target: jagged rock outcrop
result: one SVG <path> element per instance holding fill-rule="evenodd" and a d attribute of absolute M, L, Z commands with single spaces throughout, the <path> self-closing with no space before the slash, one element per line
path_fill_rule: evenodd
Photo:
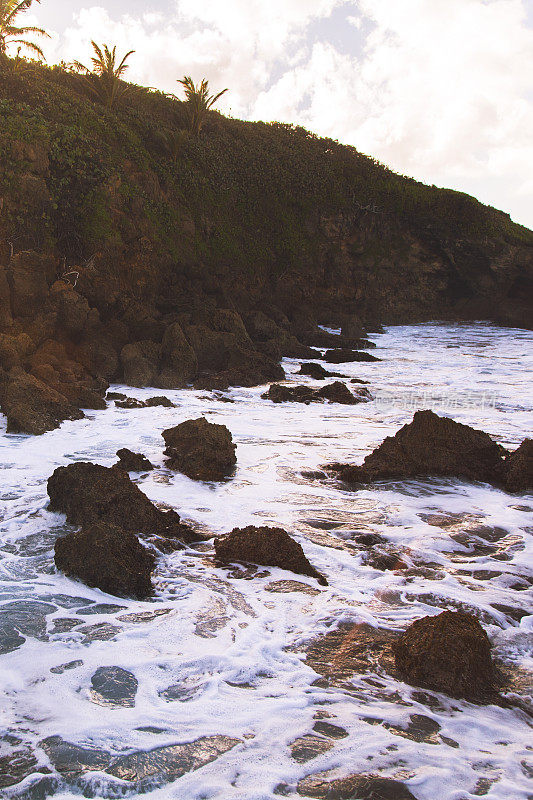
<path fill-rule="evenodd" d="M 160 537 L 175 538 L 185 541 L 194 541 L 199 538 L 190 527 L 182 523 L 178 514 L 174 510 L 163 511 L 154 505 L 148 498 L 130 479 L 127 473 L 120 469 L 108 468 L 88 462 L 76 462 L 64 467 L 57 468 L 48 481 L 47 488 L 50 499 L 49 510 L 66 514 L 67 522 L 74 525 L 90 526 L 98 522 L 104 522 L 135 534 L 152 534 Z"/>
<path fill-rule="evenodd" d="M 393 646 L 398 673 L 410 684 L 439 691 L 454 697 L 480 701 L 491 702 L 496 694 L 494 668 L 492 662 L 490 640 L 479 623 L 472 615 L 462 612 L 445 611 L 435 616 L 421 618 L 410 625 Z"/>
<path fill-rule="evenodd" d="M 392 437 L 387 437 L 380 446 L 365 458 L 362 466 L 332 465 L 333 470 L 344 480 L 351 483 L 363 483 L 389 479 L 405 479 L 428 476 L 453 477 L 495 483 L 504 483 L 504 456 L 507 452 L 486 433 L 425 410 L 416 412 L 411 423 L 404 426 Z"/>
<path fill-rule="evenodd" d="M 132 532 L 104 521 L 99 521 L 79 531 L 72 532 L 55 541 L 55 563 L 57 568 L 69 576 L 77 578 L 90 587 L 95 587 L 115 596 L 145 599 L 153 593 L 151 576 L 155 563 L 155 557 L 147 548 L 143 546 Z"/>
<path fill-rule="evenodd" d="M 230 432 L 226 426 L 210 423 L 204 417 L 194 420 L 188 420 L 173 428 L 165 430 L 162 434 L 166 445 L 165 453 L 168 457 L 166 466 L 183 473 L 194 480 L 211 481 L 219 481 L 233 474 L 237 461 L 235 452 L 236 448 Z"/>
<path fill-rule="evenodd" d="M 3 380 L 3 386 L 0 391 L 0 403 L 2 411 L 7 417 L 7 431 L 13 433 L 21 433 L 39 435 L 59 427 L 63 421 L 79 419 L 84 416 L 82 411 L 67 400 L 67 398 L 19 367 L 14 367 Z"/>
<path fill-rule="evenodd" d="M 533 492 L 533 439 L 526 438 L 516 450 L 509 454 L 505 460 L 505 486 L 509 492 L 518 493 Z"/>
<path fill-rule="evenodd" d="M 242 562 L 277 567 L 315 578 L 323 585 L 327 585 L 327 579 L 313 567 L 306 557 L 300 544 L 290 537 L 288 533 L 280 528 L 249 526 L 241 529 L 236 528 L 226 536 L 215 539 L 215 550 L 217 559 L 224 563 Z"/>

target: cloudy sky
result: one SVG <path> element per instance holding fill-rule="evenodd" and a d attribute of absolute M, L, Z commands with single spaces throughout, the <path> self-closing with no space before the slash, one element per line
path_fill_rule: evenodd
<path fill-rule="evenodd" d="M 55 34 L 45 48 L 50 62 L 77 59 L 88 62 L 91 39 L 116 44 L 120 50 L 135 49 L 129 74 L 132 81 L 176 92 L 176 79 L 188 73 L 195 79 L 207 77 L 213 89 L 230 88 L 219 109 L 239 118 L 296 122 L 318 133 L 353 145 L 402 173 L 436 185 L 460 189 L 510 213 L 514 220 L 533 228 L 533 0 L 99 0 L 42 0 L 27 17 Z"/>

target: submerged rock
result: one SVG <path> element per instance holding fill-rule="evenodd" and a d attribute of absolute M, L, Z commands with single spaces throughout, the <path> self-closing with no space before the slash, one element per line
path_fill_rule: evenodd
<path fill-rule="evenodd" d="M 346 349 L 334 349 L 326 351 L 323 358 L 326 362 L 336 364 L 358 362 L 376 362 L 382 360 L 368 353 Z"/>
<path fill-rule="evenodd" d="M 333 465 L 333 469 L 344 480 L 355 483 L 363 483 L 387 479 L 402 479 L 426 476 L 447 476 L 487 482 L 501 482 L 503 475 L 505 450 L 492 440 L 488 434 L 426 410 L 416 412 L 411 423 L 404 426 L 392 437 L 387 437 L 364 461 L 362 466 Z"/>
<path fill-rule="evenodd" d="M 323 585 L 327 585 L 326 578 L 312 566 L 306 557 L 300 544 L 291 538 L 287 532 L 279 528 L 249 526 L 241 529 L 236 528 L 226 536 L 215 539 L 215 549 L 217 558 L 224 563 L 241 562 L 247 562 L 264 566 L 280 567 L 298 574 L 307 575 L 316 579 Z"/>
<path fill-rule="evenodd" d="M 533 492 L 533 440 L 526 437 L 517 450 L 509 454 L 505 460 L 505 485 L 508 491 L 515 493 L 524 492 Z"/>
<path fill-rule="evenodd" d="M 146 407 L 146 402 L 131 397 L 127 397 L 123 400 L 115 400 L 115 405 L 118 407 L 128 409 L 138 409 Z"/>
<path fill-rule="evenodd" d="M 368 800 L 417 800 L 414 796 L 402 782 L 389 778 L 385 778 L 375 775 L 362 774 L 350 775 L 344 778 L 329 780 L 326 772 L 307 777 L 298 783 L 297 790 L 299 794 L 307 797 L 318 798 L 325 800 Z"/>
<path fill-rule="evenodd" d="M 397 670 L 408 683 L 442 692 L 454 697 L 490 702 L 495 697 L 494 670 L 491 655 L 491 646 L 486 632 L 472 615 L 462 612 L 445 611 L 435 616 L 425 617 L 414 622 L 393 645 Z"/>
<path fill-rule="evenodd" d="M 112 666 L 108 667 L 99 667 L 91 678 L 91 695 L 94 702 L 105 706 L 126 707 L 134 707 L 136 694 L 138 689 L 138 682 L 135 676 L 129 671 L 117 666 Z"/>
<path fill-rule="evenodd" d="M 210 423 L 204 418 L 193 420 L 188 420 L 173 428 L 165 430 L 162 434 L 166 445 L 165 453 L 168 457 L 167 464 L 170 468 L 183 473 L 194 480 L 213 481 L 219 481 L 232 474 L 236 464 L 235 445 L 232 439 L 231 433 L 226 426 Z"/>
<path fill-rule="evenodd" d="M 63 395 L 48 386 L 33 375 L 29 374 L 19 367 L 14 367 L 8 375 L 1 393 L 1 409 L 7 417 L 7 432 L 41 435 L 48 431 L 58 428 L 63 421 L 80 419 L 84 416 L 83 412 Z"/>
<path fill-rule="evenodd" d="M 190 527 L 181 523 L 179 515 L 173 510 L 163 511 L 155 506 L 130 479 L 127 473 L 120 469 L 108 468 L 88 462 L 77 462 L 64 467 L 57 468 L 49 479 L 47 488 L 50 499 L 49 510 L 66 513 L 68 523 L 87 526 L 97 522 L 106 522 L 133 533 L 152 534 L 189 541 L 197 540 L 198 536 Z"/>
<path fill-rule="evenodd" d="M 352 405 L 373 399 L 369 391 L 365 389 L 356 390 L 354 395 L 343 382 L 337 381 L 315 390 L 309 386 L 299 385 L 295 386 L 279 384 L 272 384 L 267 392 L 262 395 L 262 399 L 268 399 L 275 403 L 288 402 L 295 402 L 307 404 L 326 401 Z"/>
<path fill-rule="evenodd" d="M 153 470 L 154 468 L 153 464 L 141 453 L 136 453 L 126 448 L 122 448 L 117 451 L 117 454 L 119 461 L 113 466 L 116 468 L 120 468 L 127 472 L 132 471 L 140 471 Z"/>
<path fill-rule="evenodd" d="M 106 522 L 101 521 L 79 531 L 73 532 L 57 540 L 55 546 L 55 563 L 57 568 L 69 576 L 79 578 L 87 585 L 117 596 L 145 598 L 151 595 L 153 591 L 151 575 L 155 562 L 154 556 L 141 544 L 133 533 Z"/>

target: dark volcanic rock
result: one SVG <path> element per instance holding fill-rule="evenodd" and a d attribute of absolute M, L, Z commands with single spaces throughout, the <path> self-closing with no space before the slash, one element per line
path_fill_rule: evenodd
<path fill-rule="evenodd" d="M 103 705 L 129 707 L 135 707 L 135 698 L 138 688 L 138 681 L 132 673 L 118 666 L 112 666 L 108 667 L 99 667 L 91 678 L 92 689 L 91 693 L 94 701 Z"/>
<path fill-rule="evenodd" d="M 404 632 L 393 646 L 398 672 L 410 684 L 443 692 L 451 696 L 489 702 L 495 697 L 494 676 L 490 643 L 487 635 L 479 623 L 472 615 L 462 612 L 445 611 L 436 616 L 425 617 L 416 621 Z"/>
<path fill-rule="evenodd" d="M 317 390 L 317 397 L 333 402 L 351 405 L 372 400 L 372 396 L 367 389 L 358 389 L 354 395 L 346 385 L 339 381 L 337 381 Z"/>
<path fill-rule="evenodd" d="M 181 472 L 193 479 L 206 481 L 221 480 L 233 473 L 236 463 L 235 446 L 232 439 L 231 433 L 226 426 L 210 423 L 204 417 L 194 420 L 188 420 L 173 428 L 165 430 L 162 434 L 167 446 L 165 452 L 168 457 L 167 465 L 171 468 Z"/>
<path fill-rule="evenodd" d="M 145 407 L 157 407 L 157 406 L 169 408 L 176 408 L 175 404 L 168 398 L 164 396 L 155 396 L 147 399 L 145 402 Z"/>
<path fill-rule="evenodd" d="M 298 386 L 294 386 L 278 384 L 272 384 L 267 391 L 262 396 L 263 399 L 268 399 L 275 403 L 288 402 L 295 402 L 308 404 L 316 400 L 316 392 L 312 387 L 302 385 Z"/>
<path fill-rule="evenodd" d="M 126 448 L 122 448 L 117 451 L 119 462 L 113 466 L 125 470 L 126 472 L 133 471 L 138 471 L 153 470 L 154 467 L 150 461 L 142 454 L 134 452 Z"/>
<path fill-rule="evenodd" d="M 390 479 L 403 479 L 421 476 L 445 476 L 497 483 L 503 478 L 503 455 L 505 451 L 485 433 L 426 410 L 416 412 L 411 423 L 404 426 L 392 437 L 387 437 L 379 447 L 366 457 L 362 466 L 333 466 L 343 480 L 354 483 Z"/>
<path fill-rule="evenodd" d="M 69 575 L 78 578 L 86 584 L 117 596 L 144 598 L 152 594 L 151 574 L 155 561 L 154 556 L 141 544 L 133 533 L 106 522 L 98 522 L 82 530 L 70 533 L 66 536 L 57 540 L 55 544 L 55 561 L 57 568 Z"/>
<path fill-rule="evenodd" d="M 156 507 L 130 479 L 127 473 L 120 469 L 108 468 L 88 462 L 77 462 L 64 467 L 57 468 L 48 481 L 48 493 L 50 497 L 49 510 L 66 513 L 68 523 L 87 526 L 100 521 L 115 525 L 133 533 L 153 534 L 164 537 L 177 538 L 186 541 L 196 540 L 198 537 L 191 528 L 181 523 L 179 516 L 175 511 L 163 511 Z"/>
<path fill-rule="evenodd" d="M 333 350 L 328 350 L 323 357 L 326 362 L 335 364 L 357 362 L 372 362 L 379 361 L 382 360 L 368 353 L 364 352 L 355 351 L 347 349 L 335 349 Z"/>
<path fill-rule="evenodd" d="M 70 420 L 81 419 L 84 415 L 82 411 L 69 401 L 65 397 L 19 367 L 14 367 L 8 375 L 2 394 L 1 409 L 6 414 L 8 423 L 7 431 L 13 433 L 23 433 L 39 435 L 59 427 L 64 420 Z"/>
<path fill-rule="evenodd" d="M 225 563 L 240 562 L 253 563 L 258 565 L 279 567 L 296 573 L 316 578 L 323 585 L 327 585 L 327 580 L 308 561 L 300 544 L 291 538 L 284 530 L 277 528 L 249 526 L 241 529 L 235 528 L 229 535 L 215 539 L 215 550 L 218 559 Z"/>
<path fill-rule="evenodd" d="M 342 377 L 340 374 L 328 371 L 322 365 L 311 362 L 302 363 L 298 374 L 306 375 L 314 379 L 319 380 L 330 377 Z"/>
<path fill-rule="evenodd" d="M 509 454 L 505 460 L 505 485 L 508 491 L 515 493 L 529 492 L 533 492 L 533 440 L 526 437 L 517 450 Z"/>
<path fill-rule="evenodd" d="M 365 389 L 357 390 L 355 395 L 340 380 L 316 390 L 310 386 L 300 385 L 295 386 L 278 384 L 272 384 L 267 392 L 262 395 L 262 399 L 268 399 L 275 403 L 288 402 L 295 402 L 307 404 L 314 402 L 321 402 L 326 401 L 352 405 L 373 399 L 371 394 Z"/>
<path fill-rule="evenodd" d="M 386 778 L 374 775 L 358 774 L 339 779 L 328 780 L 327 774 L 310 775 L 298 783 L 297 791 L 300 795 L 327 800 L 374 800 L 417 800 L 403 783 L 394 779 Z"/>

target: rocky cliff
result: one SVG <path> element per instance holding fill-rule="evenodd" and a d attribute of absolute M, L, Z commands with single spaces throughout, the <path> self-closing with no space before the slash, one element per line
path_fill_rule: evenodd
<path fill-rule="evenodd" d="M 213 113 L 200 139 L 187 134 L 183 104 L 140 88 L 123 110 L 107 111 L 87 98 L 77 77 L 60 70 L 37 67 L 30 73 L 0 75 L 0 400 L 11 430 L 38 432 L 80 414 L 79 408 L 103 406 L 102 394 L 109 380 L 156 387 L 252 385 L 283 377 L 278 361 L 284 355 L 312 357 L 311 347 L 332 344 L 316 324 L 327 323 L 343 327 L 342 346 L 353 346 L 366 328 L 383 323 L 476 318 L 529 327 L 533 318 L 533 232 L 512 223 L 507 215 L 460 193 L 430 187 L 396 174 L 357 151 L 291 126 L 241 122 Z M 21 408 L 21 397 L 32 398 L 32 403 Z"/>

